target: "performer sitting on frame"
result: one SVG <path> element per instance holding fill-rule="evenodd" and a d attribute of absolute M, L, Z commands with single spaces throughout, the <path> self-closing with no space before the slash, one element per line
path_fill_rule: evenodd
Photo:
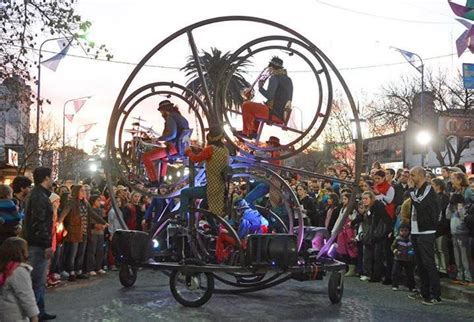
<path fill-rule="evenodd" d="M 263 77 L 263 71 L 258 80 L 259 91 L 267 100 L 264 104 L 251 101 L 253 88 L 247 89 L 244 93 L 248 100 L 244 102 L 242 106 L 243 130 L 238 132 L 237 135 L 250 139 L 256 139 L 258 130 L 260 123 L 254 119 L 259 118 L 268 119 L 275 123 L 284 124 L 285 114 L 285 108 L 288 102 L 292 100 L 293 90 L 293 86 L 291 78 L 287 76 L 287 71 L 283 67 L 283 61 L 279 58 L 274 56 L 269 63 L 268 70 L 270 75 L 267 90 L 263 87 L 267 78 Z"/>
<path fill-rule="evenodd" d="M 161 136 L 156 141 L 164 141 L 167 147 L 160 147 L 144 153 L 143 158 L 143 162 L 150 182 L 148 186 L 153 186 L 157 187 L 163 182 L 167 172 L 167 157 L 178 153 L 177 147 L 180 145 L 180 137 L 183 131 L 189 129 L 188 121 L 180 114 L 178 107 L 168 100 L 164 100 L 159 103 L 158 111 L 160 111 L 162 116 L 165 120 L 165 127 Z M 160 177 L 158 178 L 157 170 L 153 161 L 162 160 L 160 171 Z"/>

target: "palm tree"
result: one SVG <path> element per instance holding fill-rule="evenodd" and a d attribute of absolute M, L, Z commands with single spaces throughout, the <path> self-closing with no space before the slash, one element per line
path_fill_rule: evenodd
<path fill-rule="evenodd" d="M 230 52 L 223 53 L 219 50 L 215 48 L 211 48 L 211 53 L 204 51 L 199 59 L 210 95 L 210 99 L 213 100 L 215 93 L 215 87 L 219 81 L 219 77 L 223 69 L 226 69 L 223 75 L 224 78 L 228 78 L 226 72 L 231 70 L 236 67 L 237 61 L 231 61 L 231 56 Z M 242 74 L 244 73 L 243 69 L 251 64 L 249 60 L 244 60 L 235 70 L 230 79 L 225 99 L 225 103 L 228 108 L 239 110 L 243 102 L 241 91 L 251 85 L 247 82 Z M 180 69 L 186 72 L 186 77 L 189 78 L 186 87 L 204 100 L 204 89 L 198 74 L 196 63 L 192 55 L 190 56 L 186 65 Z M 185 93 L 185 96 L 194 104 L 194 98 L 190 95 Z"/>

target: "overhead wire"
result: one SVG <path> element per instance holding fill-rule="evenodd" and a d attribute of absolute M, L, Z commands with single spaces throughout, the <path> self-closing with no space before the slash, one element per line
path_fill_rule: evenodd
<path fill-rule="evenodd" d="M 98 57 L 98 58 L 67 53 L 65 56 L 68 57 L 83 59 L 119 64 L 135 66 L 139 64 L 127 61 L 107 59 Z M 379 64 L 367 65 L 348 67 L 343 67 L 337 69 L 340 71 L 358 70 L 365 69 L 369 69 L 383 67 L 387 67 L 406 64 L 406 61 L 399 61 L 401 62 L 385 63 Z M 173 66 L 150 64 L 145 64 L 144 67 L 159 68 L 164 69 L 179 70 L 182 68 L 177 66 Z M 422 59 L 425 61 L 433 60 L 455 56 L 457 53 L 451 53 L 447 54 L 429 57 Z M 307 69 L 309 70 L 290 70 L 287 72 L 296 73 L 310 73 L 314 71 Z M 58 54 L 59 52 L 52 51 L 48 50 L 42 50 L 42 52 L 54 54 Z M 22 46 L 7 44 L 7 46 L 19 48 Z M 255 70 L 250 70 L 249 73 L 258 73 L 262 71 Z M 26 49 L 37 52 L 40 50 L 33 48 L 27 48 Z"/>
<path fill-rule="evenodd" d="M 389 20 L 394 21 L 407 23 L 428 24 L 454 24 L 454 22 L 431 21 L 414 20 L 387 16 L 382 15 L 374 14 L 367 12 L 357 10 L 344 7 L 329 3 L 319 0 L 315 0 L 317 3 L 330 7 L 340 10 L 356 14 L 367 16 L 374 18 Z"/>

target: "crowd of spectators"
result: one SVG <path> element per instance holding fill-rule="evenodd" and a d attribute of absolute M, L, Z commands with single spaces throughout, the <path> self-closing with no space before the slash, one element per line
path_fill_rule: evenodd
<path fill-rule="evenodd" d="M 347 264 L 346 277 L 357 276 L 363 281 L 388 285 L 396 292 L 404 282 L 411 292 L 410 298 L 420 298 L 424 304 L 433 305 L 440 301 L 440 275 L 451 278 L 452 282 L 468 286 L 473 285 L 474 229 L 474 176 L 468 177 L 463 166 L 443 167 L 440 178 L 420 167 L 410 169 L 385 169 L 375 162 L 368 173 L 364 173 L 358 183 L 354 183 L 349 169 L 328 166 L 325 179 L 290 177 L 287 183 L 294 191 L 302 208 L 304 225 L 326 227 L 329 233 L 335 232 L 336 227 L 342 226 L 337 236 L 336 257 Z M 156 229 L 157 220 L 163 212 L 171 211 L 179 200 L 173 199 L 150 198 L 119 184 L 114 188 L 115 200 L 111 200 L 106 189 L 92 181 L 70 186 L 56 184 L 51 179 L 51 169 L 41 167 L 34 170 L 33 181 L 23 176 L 16 177 L 11 186 L 0 185 L 0 320 L 12 317 L 16 320 L 46 320 L 56 318 L 46 312 L 44 297 L 46 287 L 56 287 L 65 281 L 72 283 L 79 279 L 95 278 L 117 268 L 110 249 L 110 242 L 117 229 L 126 228 L 150 232 Z M 241 210 L 258 204 L 269 207 L 285 221 L 284 209 L 278 209 L 282 198 L 260 182 L 231 182 L 229 192 L 233 202 L 244 199 Z M 355 197 L 356 206 L 342 221 L 352 197 Z M 167 185 L 161 185 L 157 192 L 163 196 L 169 192 Z M 421 286 L 417 292 L 414 276 L 416 272 L 419 276 Z M 112 205 L 113 201 L 117 206 L 118 212 Z M 24 279 L 31 274 L 31 279 Z"/>

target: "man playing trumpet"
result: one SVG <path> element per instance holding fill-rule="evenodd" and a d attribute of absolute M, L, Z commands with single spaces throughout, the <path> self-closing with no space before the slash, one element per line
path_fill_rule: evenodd
<path fill-rule="evenodd" d="M 278 57 L 274 56 L 269 63 L 268 70 L 270 75 L 267 90 L 263 87 L 267 78 L 259 77 L 258 81 L 259 91 L 267 100 L 264 104 L 251 101 L 252 91 L 252 87 L 244 92 L 247 99 L 242 106 L 243 130 L 236 133 L 240 136 L 250 139 L 256 139 L 259 125 L 255 118 L 261 118 L 268 119 L 275 123 L 284 124 L 285 107 L 288 102 L 292 100 L 293 90 L 292 80 L 287 75 L 287 71 L 283 67 L 283 61 Z"/>

